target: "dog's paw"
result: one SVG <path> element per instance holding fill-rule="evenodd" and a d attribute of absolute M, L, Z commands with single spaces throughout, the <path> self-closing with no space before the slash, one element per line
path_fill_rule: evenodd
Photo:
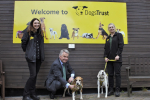
<path fill-rule="evenodd" d="M 99 98 L 100 98 L 100 96 L 96 97 Z"/>
<path fill-rule="evenodd" d="M 80 100 L 83 100 L 83 98 L 80 98 Z"/>
<path fill-rule="evenodd" d="M 107 96 L 104 97 L 107 98 Z"/>

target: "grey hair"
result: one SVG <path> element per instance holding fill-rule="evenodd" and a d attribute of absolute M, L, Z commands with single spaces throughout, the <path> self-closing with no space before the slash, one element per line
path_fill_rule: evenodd
<path fill-rule="evenodd" d="M 113 25 L 115 28 L 116 29 L 115 25 L 112 23 L 111 22 L 108 26 L 109 29 L 109 25 Z"/>
<path fill-rule="evenodd" d="M 61 56 L 63 53 L 64 52 L 68 54 L 69 56 L 69 51 L 66 49 L 62 49 L 60 52 L 59 56 Z"/>

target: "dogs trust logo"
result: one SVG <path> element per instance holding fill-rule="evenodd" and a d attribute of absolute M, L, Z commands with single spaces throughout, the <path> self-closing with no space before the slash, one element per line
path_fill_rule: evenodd
<path fill-rule="evenodd" d="M 83 15 L 84 9 L 89 7 L 85 6 L 73 6 L 72 9 L 73 7 L 76 11 L 76 13 L 78 16 Z"/>
<path fill-rule="evenodd" d="M 109 11 L 104 11 L 98 10 L 98 9 L 93 11 L 92 9 L 92 11 L 86 8 L 89 8 L 86 6 L 73 6 L 72 9 L 73 7 L 76 11 L 75 10 L 76 15 L 80 16 L 81 15 L 88 15 L 92 16 L 99 15 L 105 16 L 109 16 Z"/>

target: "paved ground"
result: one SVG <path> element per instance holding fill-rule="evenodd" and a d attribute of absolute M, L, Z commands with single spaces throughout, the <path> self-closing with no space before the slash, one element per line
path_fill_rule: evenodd
<path fill-rule="evenodd" d="M 147 91 L 133 91 L 133 94 L 132 92 L 131 97 L 129 97 L 127 96 L 127 92 L 123 92 L 122 90 L 121 95 L 120 97 L 116 97 L 113 95 L 106 98 L 104 97 L 104 93 L 103 95 L 102 93 L 100 98 L 97 98 L 97 94 L 96 93 L 92 94 L 83 94 L 83 100 L 150 100 L 150 92 L 149 90 Z M 59 95 L 55 96 L 58 98 L 54 100 L 72 100 L 72 97 L 66 97 L 64 98 Z M 6 97 L 5 100 L 22 100 L 22 97 Z M 42 100 L 50 100 L 48 95 L 39 95 L 41 99 Z M 77 94 L 76 96 L 76 100 L 80 100 L 79 97 L 81 95 Z M 1 98 L 0 100 L 2 100 Z"/>

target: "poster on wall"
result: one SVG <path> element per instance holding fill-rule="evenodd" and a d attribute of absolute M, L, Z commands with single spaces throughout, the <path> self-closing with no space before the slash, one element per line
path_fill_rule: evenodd
<path fill-rule="evenodd" d="M 21 43 L 21 39 L 23 35 L 23 30 L 25 30 L 28 26 L 33 18 L 37 18 L 40 20 L 42 29 L 43 29 L 44 35 L 44 43 L 71 43 L 90 44 L 104 44 L 109 34 L 108 29 L 108 24 L 110 23 L 114 23 L 116 27 L 116 32 L 117 32 L 123 35 L 124 43 L 128 44 L 127 22 L 127 18 L 126 3 L 110 2 L 101 2 L 81 1 L 15 1 L 14 16 L 13 38 L 13 43 Z"/>

